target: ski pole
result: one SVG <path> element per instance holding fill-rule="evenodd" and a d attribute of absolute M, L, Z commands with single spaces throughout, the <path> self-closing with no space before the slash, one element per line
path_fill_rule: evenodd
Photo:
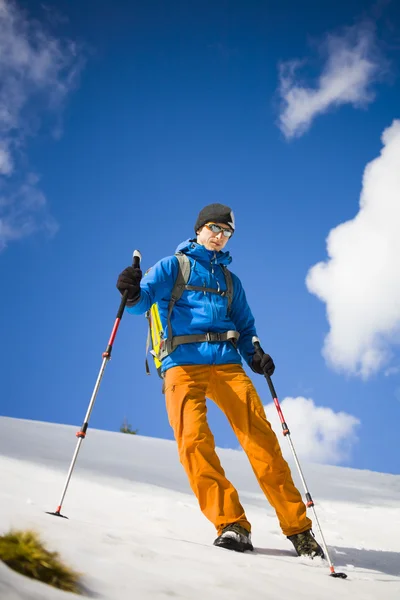
<path fill-rule="evenodd" d="M 307 499 L 306 506 L 313 509 L 314 517 L 318 527 L 322 541 L 325 553 L 330 569 L 330 576 L 343 579 L 347 578 L 347 574 L 336 572 L 330 557 L 320 524 L 316 512 L 314 502 L 308 488 L 293 444 L 288 426 L 284 418 L 276 392 L 270 376 L 265 373 L 264 376 L 268 384 L 274 404 L 277 410 L 282 427 L 284 436 L 287 437 L 298 471 L 305 491 L 306 501 Z M 258 353 L 261 358 L 264 354 L 259 339 L 255 336 L 251 339 L 257 355 Z"/>
<path fill-rule="evenodd" d="M 90 417 L 107 363 L 110 360 L 114 342 L 124 311 L 128 295 L 128 290 L 125 290 L 123 294 L 114 325 L 106 349 L 102 355 L 103 360 L 100 369 L 92 394 L 84 420 L 81 429 L 76 434 L 78 440 L 71 462 L 59 504 L 55 512 L 45 511 L 49 514 L 60 517 L 69 518 L 61 514 L 61 510 L 73 471 L 79 452 L 83 440 L 85 439 Z M 141 255 L 139 251 L 135 250 L 133 254 L 132 266 L 136 268 L 140 267 Z"/>

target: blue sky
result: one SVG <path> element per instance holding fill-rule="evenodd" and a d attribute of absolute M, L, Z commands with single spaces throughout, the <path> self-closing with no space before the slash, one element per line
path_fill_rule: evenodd
<path fill-rule="evenodd" d="M 0 31 L 0 68 L 3 87 L 0 93 L 0 212 L 1 349 L 0 410 L 2 415 L 81 425 L 120 301 L 114 282 L 138 247 L 146 269 L 192 234 L 198 210 L 210 202 L 226 202 L 236 213 L 237 232 L 229 245 L 233 257 L 232 270 L 242 278 L 262 343 L 277 364 L 274 382 L 300 455 L 312 460 L 399 474 L 397 423 L 400 417 L 400 290 L 397 235 L 400 156 L 398 99 L 400 91 L 398 72 L 400 11 L 395 2 L 233 2 L 145 2 L 51 2 L 44 10 L 40 2 L 5 2 Z M 144 369 L 146 320 L 126 314 L 123 320 L 89 425 L 117 431 L 125 416 L 142 435 L 172 439 L 157 375 L 146 376 Z M 237 448 L 237 442 L 223 416 L 210 404 L 209 417 L 218 445 Z M 265 405 L 271 401 L 264 379 L 253 378 Z M 268 418 L 275 420 L 274 409 L 267 405 Z M 363 209 L 360 213 L 360 194 L 363 190 Z M 311 269 L 323 261 L 326 268 Z"/>

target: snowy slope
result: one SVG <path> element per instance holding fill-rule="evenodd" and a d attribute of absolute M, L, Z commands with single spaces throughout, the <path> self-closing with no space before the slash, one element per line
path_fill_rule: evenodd
<path fill-rule="evenodd" d="M 5 418 L 0 418 L 0 532 L 13 527 L 32 527 L 39 531 L 49 547 L 58 550 L 72 566 L 83 573 L 88 595 L 109 600 L 143 600 L 163 598 L 241 600 L 245 598 L 270 600 L 281 598 L 304 600 L 359 599 L 400 599 L 400 476 L 309 464 L 303 467 L 336 569 L 348 573 L 346 581 L 332 579 L 324 561 L 295 558 L 291 545 L 280 532 L 276 518 L 260 491 L 244 454 L 234 450 L 218 450 L 227 475 L 236 485 L 253 526 L 254 553 L 237 554 L 213 547 L 214 528 L 200 513 L 178 460 L 174 442 L 88 429 L 88 437 L 83 444 L 62 511 L 69 519 L 56 518 L 44 512 L 56 510 L 76 441 L 74 427 Z M 67 598 L 72 596 L 24 578 L 0 564 L 0 600 L 30 600 Z"/>

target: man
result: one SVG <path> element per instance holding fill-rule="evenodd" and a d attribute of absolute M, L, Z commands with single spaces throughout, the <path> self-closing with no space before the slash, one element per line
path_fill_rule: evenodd
<path fill-rule="evenodd" d="M 312 522 L 306 515 L 306 508 L 293 482 L 289 468 L 282 456 L 278 441 L 266 417 L 260 398 L 242 366 L 241 355 L 255 373 L 272 375 L 275 367 L 269 354 L 255 355 L 252 339 L 256 334 L 254 319 L 239 278 L 225 269 L 232 259 L 224 249 L 235 230 L 234 216 L 230 208 L 221 204 L 210 204 L 200 211 L 195 226 L 196 238 L 183 242 L 176 251 L 189 257 L 190 277 L 182 294 L 169 314 L 171 294 L 181 266 L 176 255 L 161 259 L 143 278 L 140 268 L 128 267 L 119 276 L 117 286 L 122 295 L 128 289 L 127 311 L 141 315 L 157 302 L 164 335 L 164 351 L 161 357 L 168 417 L 177 442 L 180 459 L 204 515 L 215 525 L 218 535 L 214 545 L 238 551 L 253 550 L 250 525 L 235 488 L 226 477 L 215 450 L 214 438 L 209 428 L 206 415 L 206 396 L 214 401 L 225 414 L 249 460 L 263 492 L 275 510 L 283 533 L 290 539 L 299 555 L 324 556 L 311 531 Z M 231 298 L 228 293 L 229 277 L 231 277 Z"/>

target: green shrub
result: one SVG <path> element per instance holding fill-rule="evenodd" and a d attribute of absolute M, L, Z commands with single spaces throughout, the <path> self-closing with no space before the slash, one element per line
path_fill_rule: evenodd
<path fill-rule="evenodd" d="M 67 591 L 82 594 L 80 583 L 81 574 L 74 571 L 62 562 L 57 552 L 50 552 L 44 548 L 43 544 L 36 532 L 28 530 L 26 531 L 12 530 L 4 535 L 0 536 L 0 559 L 12 569 L 28 577 L 39 580 L 52 586 Z"/>
<path fill-rule="evenodd" d="M 138 434 L 139 429 L 132 429 L 131 425 L 126 421 L 126 418 L 120 428 L 120 432 L 134 435 Z"/>

